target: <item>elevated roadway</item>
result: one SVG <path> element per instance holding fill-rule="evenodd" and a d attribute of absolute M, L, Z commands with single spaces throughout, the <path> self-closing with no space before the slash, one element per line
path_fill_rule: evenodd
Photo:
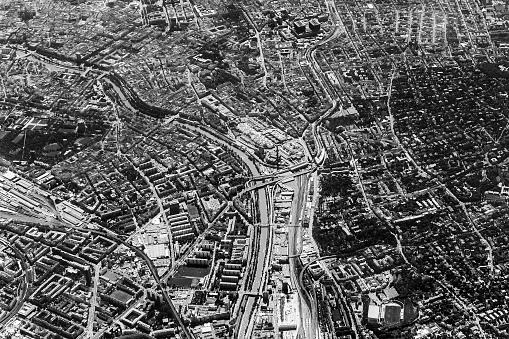
<path fill-rule="evenodd" d="M 264 286 L 265 278 L 265 267 L 269 252 L 269 239 L 270 227 L 257 227 L 253 231 L 258 250 L 253 254 L 251 272 L 252 283 L 247 286 L 248 290 L 243 292 L 243 300 L 239 302 L 243 305 L 237 309 L 242 311 L 238 319 L 235 336 L 237 338 L 250 338 L 249 330 L 251 321 L 253 320 L 253 314 L 256 305 L 257 295 L 261 294 Z M 225 137 L 221 138 L 210 132 L 197 126 L 189 125 L 184 125 L 189 129 L 199 133 L 230 149 L 238 155 L 246 165 L 253 176 L 260 176 L 260 173 L 255 164 L 248 155 L 234 145 L 232 141 L 228 142 Z M 268 204 L 267 195 L 269 194 L 267 185 L 261 185 L 255 189 L 258 204 L 259 220 L 261 224 L 269 224 Z M 183 124 L 180 120 L 177 124 Z"/>
<path fill-rule="evenodd" d="M 298 303 L 300 317 L 299 321 L 299 325 L 297 329 L 299 335 L 304 338 L 318 338 L 316 325 L 312 320 L 312 312 L 309 306 L 304 299 L 306 292 L 299 283 L 297 274 L 300 263 L 299 255 L 302 250 L 302 218 L 305 207 L 307 192 L 308 181 L 309 177 L 306 173 L 295 178 L 296 188 L 293 201 L 288 230 L 288 250 L 290 274 L 292 285 L 297 292 L 299 301 Z"/>

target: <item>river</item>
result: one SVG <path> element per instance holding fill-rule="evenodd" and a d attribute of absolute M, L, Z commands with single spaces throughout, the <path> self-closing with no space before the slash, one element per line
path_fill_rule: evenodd
<path fill-rule="evenodd" d="M 258 294 L 262 294 L 265 266 L 265 262 L 269 253 L 268 242 L 270 227 L 260 227 L 259 242 L 259 250 L 257 254 L 256 261 L 255 275 L 252 286 L 250 291 Z M 253 176 L 259 176 L 260 174 L 257 167 L 247 154 L 235 146 L 229 143 L 200 128 L 189 125 L 184 126 L 203 135 L 230 149 L 240 157 L 248 167 Z M 256 297 L 249 296 L 244 310 L 242 313 L 238 333 L 235 334 L 240 338 L 249 336 L 248 329 L 253 316 L 253 311 L 255 307 Z M 257 189 L 260 218 L 261 225 L 269 225 L 267 194 L 268 195 L 267 187 Z"/>
<path fill-rule="evenodd" d="M 263 286 L 265 263 L 269 251 L 268 246 L 268 242 L 270 227 L 260 227 L 259 240 L 259 250 L 257 254 L 256 261 L 255 275 L 250 293 L 251 292 L 261 294 Z M 222 139 L 203 129 L 187 124 L 180 123 L 195 131 L 231 150 L 237 154 L 244 162 L 253 176 L 260 176 L 260 173 L 255 164 L 246 153 L 234 145 Z M 252 318 L 256 300 L 257 297 L 249 296 L 242 316 L 240 326 L 237 334 L 240 338 L 245 336 Z M 50 71 L 57 71 L 64 72 L 66 71 L 84 73 L 75 66 L 61 65 L 47 61 L 42 57 L 30 53 L 24 57 L 30 60 L 43 63 Z M 269 225 L 267 196 L 268 192 L 266 186 L 257 190 L 260 216 L 260 223 L 263 225 Z M 129 102 L 118 86 L 104 76 L 103 81 L 108 82 L 112 87 L 122 102 L 126 107 L 134 112 L 139 112 Z"/>
<path fill-rule="evenodd" d="M 268 246 L 268 242 L 270 227 L 260 227 L 259 242 L 259 250 L 257 254 L 256 261 L 255 275 L 252 286 L 251 291 L 261 295 L 262 292 L 265 267 L 265 263 L 269 251 Z M 201 128 L 196 127 L 192 125 L 180 122 L 178 123 L 184 125 L 189 129 L 199 133 L 204 136 L 215 141 L 223 146 L 228 148 L 237 154 L 247 166 L 253 177 L 261 175 L 255 164 L 246 153 L 234 145 L 224 140 Z M 255 297 L 249 296 L 240 322 L 239 330 L 237 334 L 240 337 L 244 337 L 249 327 L 256 301 Z M 267 194 L 267 188 L 264 187 L 257 190 L 258 194 L 258 200 L 260 216 L 260 223 L 264 225 L 269 224 Z M 113 86 L 113 88 L 124 104 L 131 110 L 136 111 L 128 102 L 124 95 L 118 86 L 109 80 L 105 80 Z"/>

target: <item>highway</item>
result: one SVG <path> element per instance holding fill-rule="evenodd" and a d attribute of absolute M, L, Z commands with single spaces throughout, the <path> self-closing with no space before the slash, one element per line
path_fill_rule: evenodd
<path fill-rule="evenodd" d="M 94 270 L 93 289 L 92 294 L 89 311 L 88 320 L 86 331 L 86 338 L 93 338 L 93 327 L 95 316 L 95 309 L 97 305 L 98 286 L 100 279 L 100 275 L 101 263 L 94 265 Z"/>
<path fill-rule="evenodd" d="M 254 231 L 259 247 L 255 260 L 256 264 L 253 268 L 253 283 L 250 287 L 250 292 L 255 293 L 260 293 L 263 286 L 265 271 L 266 258 L 268 253 L 268 241 L 270 228 L 258 228 Z M 182 125 L 189 129 L 199 133 L 207 138 L 211 139 L 235 152 L 243 161 L 247 165 L 252 176 L 260 176 L 259 170 L 249 156 L 239 148 L 235 146 L 234 142 L 224 137 L 220 138 L 212 132 L 199 127 L 184 123 L 182 119 L 177 124 Z M 241 316 L 237 337 L 250 337 L 247 333 L 251 318 L 254 309 L 256 298 L 249 295 Z M 258 199 L 258 203 L 261 223 L 268 223 L 268 206 L 267 201 L 268 187 L 260 187 L 257 191 Z M 122 103 L 126 105 L 130 110 L 136 111 L 126 97 L 121 89 L 114 82 L 109 82 Z"/>
<path fill-rule="evenodd" d="M 255 318 L 252 317 L 257 298 L 252 295 L 262 294 L 264 285 L 266 273 L 266 267 L 269 251 L 269 235 L 271 231 L 269 227 L 257 227 L 254 231 L 256 241 L 258 245 L 258 249 L 253 259 L 255 264 L 252 268 L 252 284 L 246 292 L 250 294 L 244 294 L 247 299 L 238 323 L 238 329 L 236 334 L 238 338 L 250 338 L 249 329 L 252 329 L 251 322 Z M 228 142 L 199 127 L 188 125 L 184 125 L 189 129 L 199 133 L 234 151 L 244 162 L 253 176 L 260 176 L 260 172 L 252 160 L 241 150 L 234 146 L 234 142 Z M 267 197 L 269 193 L 268 187 L 263 186 L 256 190 L 261 224 L 268 224 L 269 220 L 268 205 Z M 182 122 L 177 123 L 182 125 Z"/>
<path fill-rule="evenodd" d="M 311 311 L 304 299 L 306 292 L 299 283 L 297 271 L 299 264 L 299 255 L 302 249 L 302 216 L 305 209 L 307 187 L 308 183 L 308 175 L 304 174 L 295 178 L 296 188 L 294 195 L 288 230 L 288 248 L 290 275 L 293 288 L 297 291 L 299 302 L 298 301 L 300 318 L 299 324 L 297 330 L 301 337 L 308 339 L 317 338 L 317 329 L 313 320 L 312 322 Z"/>
<path fill-rule="evenodd" d="M 255 260 L 254 273 L 252 284 L 248 292 L 262 294 L 266 275 L 265 264 L 269 252 L 268 245 L 269 232 L 272 231 L 267 227 L 258 227 L 254 230 L 257 235 L 258 246 L 258 252 L 253 259 Z M 248 296 L 248 299 L 243 313 L 242 313 L 239 330 L 237 334 L 240 338 L 247 338 L 251 337 L 252 325 L 254 318 L 252 314 L 256 305 L 255 305 L 257 298 Z M 262 188 L 258 190 L 258 201 L 261 223 L 268 223 L 267 188 Z"/>
<path fill-rule="evenodd" d="M 263 292 L 269 260 L 270 248 L 270 234 L 273 230 L 269 227 L 258 227 L 253 230 L 253 242 L 256 246 L 256 250 L 252 252 L 250 271 L 250 282 L 246 288 L 242 313 L 238 315 L 238 330 L 234 335 L 238 338 L 250 338 L 254 322 L 254 312 L 257 305 L 257 296 Z M 134 92 L 123 79 L 113 74 L 100 71 L 102 79 L 110 84 L 109 94 L 114 94 L 118 100 L 116 102 L 135 112 L 144 113 L 148 115 L 158 114 L 162 112 L 139 100 Z M 186 338 L 192 338 L 192 335 L 183 323 L 166 290 L 160 286 L 161 280 L 154 265 L 144 252 L 121 239 L 111 231 L 105 230 L 100 231 L 87 228 L 86 230 L 102 235 L 126 246 L 136 252 L 148 265 L 157 284 L 161 288 L 161 292 L 165 300 L 169 305 L 181 331 L 181 335 Z M 230 149 L 238 155 L 247 166 L 253 177 L 259 177 L 260 173 L 252 157 L 235 145 L 234 141 L 218 134 L 206 127 L 198 127 L 179 119 L 177 123 L 197 132 L 206 137 L 213 140 L 221 145 Z M 269 206 L 268 201 L 269 187 L 261 186 L 254 191 L 257 199 L 259 216 L 258 222 L 262 224 L 269 224 Z M 297 195 L 295 211 L 302 211 L 305 200 L 305 185 L 307 185 L 308 174 L 301 174 L 297 180 L 302 188 Z M 302 319 L 305 319 L 305 325 L 306 338 L 314 338 L 309 332 L 312 327 L 308 306 L 300 304 L 303 310 Z M 292 232 L 292 252 L 300 250 L 299 245 L 302 242 L 300 228 L 289 227 L 296 230 Z M 300 213 L 293 213 L 292 225 L 300 225 Z M 299 286 L 295 273 L 296 257 L 294 257 L 293 264 L 294 286 Z M 62 66 L 39 60 L 51 67 L 74 68 L 71 66 Z M 83 228 L 66 225 L 66 227 L 84 230 Z M 146 108 L 155 112 L 144 112 Z M 302 296 L 302 291 L 299 291 L 299 296 Z"/>
<path fill-rule="evenodd" d="M 12 250 L 18 260 L 20 260 L 20 263 L 23 270 L 23 279 L 20 284 L 18 288 L 16 302 L 15 306 L 9 311 L 0 320 L 0 329 L 12 319 L 19 311 L 23 305 L 25 301 L 28 296 L 28 289 L 31 283 L 31 275 L 29 274 L 30 270 L 30 266 L 24 255 L 20 250 L 4 239 L 0 237 L 0 242 L 7 247 Z"/>

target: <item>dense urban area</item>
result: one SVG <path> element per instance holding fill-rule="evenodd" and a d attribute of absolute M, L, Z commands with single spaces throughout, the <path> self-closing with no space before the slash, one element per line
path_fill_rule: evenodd
<path fill-rule="evenodd" d="M 0 338 L 68 339 L 159 338 L 195 339 L 258 338 L 304 339 L 445 338 L 509 338 L 509 58 L 509 1 L 491 0 L 0 0 Z"/>

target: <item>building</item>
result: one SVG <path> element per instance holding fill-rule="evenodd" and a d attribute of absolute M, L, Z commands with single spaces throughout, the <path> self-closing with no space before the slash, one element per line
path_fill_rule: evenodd
<path fill-rule="evenodd" d="M 306 22 L 303 20 L 298 20 L 300 21 L 295 21 L 293 24 L 293 28 L 296 34 L 304 34 L 306 31 Z"/>
<path fill-rule="evenodd" d="M 309 27 L 311 30 L 312 31 L 320 31 L 321 27 L 321 25 L 318 19 L 315 18 L 309 21 Z"/>

